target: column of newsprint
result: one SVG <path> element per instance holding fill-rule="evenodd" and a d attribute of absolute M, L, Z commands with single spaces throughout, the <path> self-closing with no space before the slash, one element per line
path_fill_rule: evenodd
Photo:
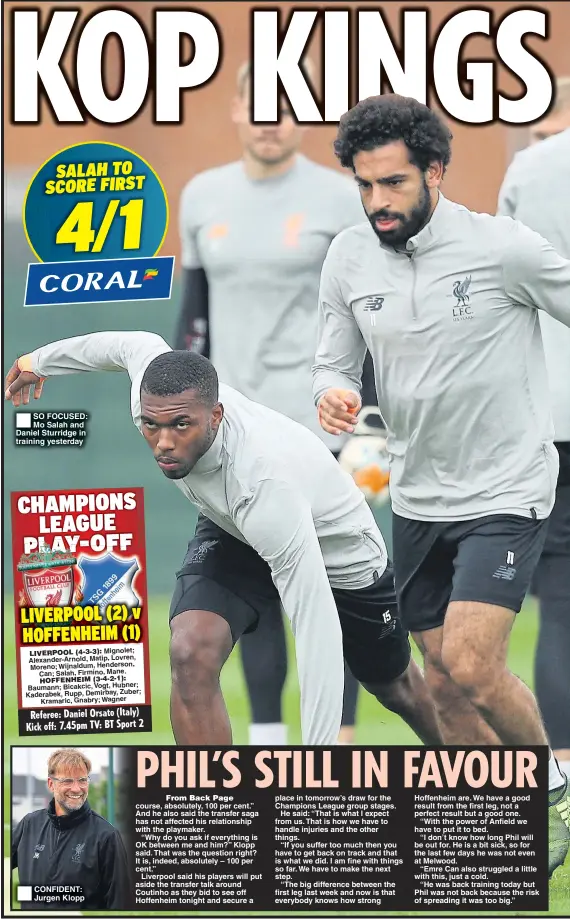
<path fill-rule="evenodd" d="M 139 909 L 240 910 L 414 910 L 542 910 L 548 908 L 547 849 L 547 749 L 481 748 L 275 748 L 242 747 L 238 748 L 151 748 L 130 750 L 133 783 L 129 814 L 136 903 Z"/>

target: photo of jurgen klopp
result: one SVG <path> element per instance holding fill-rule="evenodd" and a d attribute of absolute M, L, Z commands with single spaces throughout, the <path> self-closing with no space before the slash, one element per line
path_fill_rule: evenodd
<path fill-rule="evenodd" d="M 88 801 L 90 781 L 91 762 L 82 751 L 65 747 L 52 753 L 47 761 L 47 786 L 52 798 L 47 807 L 26 814 L 14 829 L 12 841 L 12 869 L 18 868 L 20 899 L 21 908 L 46 909 L 119 910 L 128 908 L 131 900 L 127 856 L 121 836 L 115 827 L 92 809 Z M 21 900 L 22 888 L 30 888 L 30 901 Z"/>

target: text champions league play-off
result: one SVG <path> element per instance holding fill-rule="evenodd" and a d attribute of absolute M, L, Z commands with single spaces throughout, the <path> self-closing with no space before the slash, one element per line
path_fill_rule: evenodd
<path fill-rule="evenodd" d="M 61 734 L 136 731 L 150 731 L 151 723 L 148 623 L 143 489 L 104 490 L 80 492 L 12 493 L 12 512 L 15 610 L 20 734 Z"/>

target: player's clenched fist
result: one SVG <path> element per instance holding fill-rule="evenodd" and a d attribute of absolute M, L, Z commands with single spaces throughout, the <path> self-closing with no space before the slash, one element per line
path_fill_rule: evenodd
<path fill-rule="evenodd" d="M 322 397 L 318 404 L 318 414 L 321 427 L 328 433 L 337 435 L 346 432 L 351 434 L 354 430 L 355 418 L 361 407 L 361 398 L 355 391 L 333 388 L 328 390 Z"/>
<path fill-rule="evenodd" d="M 8 372 L 5 379 L 5 399 L 13 402 L 15 408 L 21 404 L 28 404 L 30 397 L 30 387 L 34 385 L 34 399 L 40 399 L 45 378 L 40 377 L 31 370 L 31 361 L 29 356 L 26 355 L 17 359 Z"/>

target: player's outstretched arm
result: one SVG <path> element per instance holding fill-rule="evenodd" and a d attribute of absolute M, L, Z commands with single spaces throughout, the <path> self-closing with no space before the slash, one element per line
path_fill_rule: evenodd
<path fill-rule="evenodd" d="M 250 544 L 269 565 L 285 612 L 290 621 L 296 644 L 297 665 L 301 694 L 301 719 L 303 743 L 307 745 L 336 745 L 341 721 L 344 683 L 342 637 L 338 613 L 327 575 L 310 507 L 307 502 L 288 484 L 268 479 L 257 484 L 254 494 L 238 503 L 233 515 L 239 530 Z"/>
<path fill-rule="evenodd" d="M 22 399 L 27 404 L 31 385 L 35 387 L 34 398 L 40 398 L 43 382 L 46 377 L 92 371 L 127 371 L 132 380 L 143 372 L 153 358 L 171 349 L 161 337 L 155 334 L 141 331 L 127 332 L 114 331 L 96 333 L 60 340 L 41 347 L 18 359 L 7 374 L 5 382 L 5 398 L 12 401 L 16 407 Z"/>

